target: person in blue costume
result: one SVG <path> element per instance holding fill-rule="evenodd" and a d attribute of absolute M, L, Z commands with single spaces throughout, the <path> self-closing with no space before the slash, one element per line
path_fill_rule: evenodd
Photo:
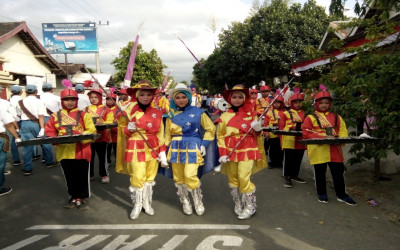
<path fill-rule="evenodd" d="M 189 197 L 189 193 L 191 193 L 196 214 L 200 216 L 205 213 L 205 209 L 202 200 L 202 192 L 200 188 L 201 184 L 198 175 L 199 167 L 205 164 L 205 158 L 207 150 L 215 139 L 215 127 L 210 118 L 203 109 L 197 107 L 191 106 L 191 98 L 192 100 L 191 90 L 182 83 L 177 83 L 176 88 L 169 91 L 171 97 L 170 112 L 169 114 L 170 118 L 166 120 L 165 139 L 165 143 L 168 148 L 167 160 L 171 163 L 174 181 L 178 191 L 177 193 L 183 206 L 183 212 L 188 215 L 193 213 L 192 206 Z M 209 170 L 202 169 L 203 173 L 211 171 L 214 166 L 209 166 Z"/>

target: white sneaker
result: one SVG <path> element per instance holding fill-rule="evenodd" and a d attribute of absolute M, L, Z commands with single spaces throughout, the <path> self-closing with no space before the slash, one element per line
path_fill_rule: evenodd
<path fill-rule="evenodd" d="M 110 182 L 110 180 L 109 176 L 103 176 L 101 180 L 101 183 L 105 184 Z"/>

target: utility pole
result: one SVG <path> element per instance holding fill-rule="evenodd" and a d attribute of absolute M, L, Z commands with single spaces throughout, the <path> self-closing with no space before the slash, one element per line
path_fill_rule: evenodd
<path fill-rule="evenodd" d="M 100 73 L 101 70 L 100 69 L 99 53 L 100 50 L 98 45 L 98 51 L 99 52 L 95 53 L 96 67 L 96 73 Z M 107 26 L 109 25 L 109 21 L 108 20 L 106 24 L 102 24 L 101 20 L 100 22 L 99 20 L 98 23 L 97 27 L 103 26 Z M 97 35 L 98 39 L 98 44 L 100 44 L 99 41 L 100 43 L 99 35 Z"/>

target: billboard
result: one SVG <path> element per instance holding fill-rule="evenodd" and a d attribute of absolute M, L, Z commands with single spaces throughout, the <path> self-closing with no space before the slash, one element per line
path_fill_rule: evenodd
<path fill-rule="evenodd" d="M 44 47 L 48 52 L 52 54 L 81 53 L 94 53 L 98 52 L 97 38 L 96 29 L 96 23 L 42 23 L 43 39 L 43 43 Z"/>

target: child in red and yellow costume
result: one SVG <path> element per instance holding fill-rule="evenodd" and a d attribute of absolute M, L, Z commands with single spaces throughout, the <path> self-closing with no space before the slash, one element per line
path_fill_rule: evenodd
<path fill-rule="evenodd" d="M 346 192 L 346 189 L 344 177 L 344 159 L 342 149 L 342 145 L 334 144 L 309 144 L 307 147 L 307 151 L 310 164 L 314 165 L 314 171 L 318 200 L 322 203 L 328 203 L 328 200 L 326 186 L 326 174 L 327 166 L 329 166 L 331 173 L 337 198 L 338 201 L 343 202 L 349 205 L 358 205 Z M 348 133 L 345 122 L 340 115 L 330 112 L 332 101 L 330 93 L 325 90 L 323 90 L 315 95 L 314 99 L 315 112 L 305 118 L 302 128 L 302 131 L 304 139 L 328 138 L 343 137 L 348 137 Z"/>
<path fill-rule="evenodd" d="M 124 127 L 122 132 L 125 134 L 124 143 L 125 147 L 123 157 L 124 164 L 120 164 L 116 165 L 116 171 L 119 173 L 130 175 L 130 185 L 129 189 L 134 207 L 130 215 L 130 219 L 137 219 L 143 207 L 147 215 L 153 215 L 155 210 L 151 207 L 152 201 L 153 186 L 156 184 L 154 180 L 158 170 L 158 160 L 165 166 L 167 166 L 164 139 L 164 128 L 162 120 L 162 112 L 151 106 L 156 88 L 152 88 L 149 82 L 145 81 L 141 81 L 132 88 L 128 88 L 127 92 L 131 99 L 135 104 L 129 112 L 127 110 L 123 111 L 125 116 L 129 117 L 129 121 Z M 119 120 L 126 123 L 126 117 L 121 116 Z"/>
<path fill-rule="evenodd" d="M 231 90 L 225 90 L 223 93 L 224 98 L 231 106 L 228 110 L 222 114 L 218 120 L 217 136 L 220 158 L 219 160 L 222 165 L 221 172 L 227 175 L 228 179 L 228 183 L 235 203 L 234 212 L 238 215 L 238 219 L 249 219 L 256 211 L 256 201 L 255 192 L 256 188 L 250 179 L 251 175 L 266 167 L 265 153 L 263 149 L 263 141 L 261 129 L 261 122 L 258 121 L 256 112 L 252 109 L 252 105 L 250 101 L 249 90 L 236 86 Z M 246 134 L 246 138 L 241 140 Z M 233 148 L 238 145 L 236 149 Z"/>
<path fill-rule="evenodd" d="M 283 152 L 281 148 L 280 140 L 279 136 L 271 132 L 265 132 L 265 139 L 268 140 L 269 148 L 269 153 L 268 151 L 269 158 L 268 168 L 282 168 L 283 156 Z M 279 95 L 272 104 L 272 109 L 269 110 L 265 116 L 264 122 L 264 126 L 275 127 L 279 127 L 280 120 L 284 116 L 285 106 L 284 102 L 284 98 L 279 93 Z"/>
<path fill-rule="evenodd" d="M 281 144 L 284 154 L 284 160 L 283 173 L 285 181 L 284 186 L 289 188 L 292 187 L 292 180 L 293 180 L 299 183 L 307 183 L 303 179 L 298 177 L 305 149 L 305 145 L 297 142 L 302 139 L 302 136 L 282 135 L 281 138 Z M 285 111 L 280 122 L 280 127 L 279 129 L 288 131 L 292 130 L 297 131 L 301 131 L 301 126 L 303 122 L 305 117 L 305 113 L 302 107 L 302 103 L 304 100 L 304 95 L 296 91 L 289 99 L 290 105 L 290 110 Z"/>
<path fill-rule="evenodd" d="M 111 154 L 113 151 L 114 157 L 115 159 L 116 157 L 116 148 L 117 140 L 118 128 L 114 127 L 109 129 L 108 130 L 110 138 L 110 142 L 107 145 L 107 164 L 111 164 Z M 106 105 L 110 110 L 113 114 L 114 119 L 115 119 L 120 111 L 120 109 L 118 109 L 116 105 L 116 101 L 117 97 L 115 93 L 111 92 L 106 98 Z"/>
<path fill-rule="evenodd" d="M 109 132 L 106 130 L 98 131 L 101 137 L 91 144 L 92 154 L 90 165 L 90 174 L 91 180 L 94 176 L 94 172 L 95 154 L 97 154 L 99 161 L 99 174 L 101 177 L 101 183 L 109 183 L 110 181 L 108 170 L 108 164 L 106 164 L 106 154 L 107 144 L 111 140 Z M 91 116 L 93 120 L 95 125 L 102 124 L 112 124 L 114 119 L 113 114 L 110 109 L 103 105 L 103 101 L 102 97 L 103 93 L 101 89 L 92 89 L 88 92 L 89 100 L 91 105 L 84 110 Z"/>
<path fill-rule="evenodd" d="M 69 201 L 63 206 L 66 208 L 71 208 L 76 207 L 79 209 L 87 209 L 88 207 L 84 199 L 90 197 L 90 190 L 88 178 L 89 163 L 91 159 L 91 154 L 90 141 L 91 140 L 68 144 L 56 144 L 56 159 L 60 162 L 67 184 L 68 193 L 70 197 Z M 61 92 L 61 98 L 62 110 L 52 114 L 49 120 L 46 124 L 45 133 L 47 137 L 54 137 L 72 134 L 76 135 L 81 134 L 91 134 L 96 133 L 96 129 L 93 123 L 91 116 L 87 113 L 83 111 L 79 111 L 77 107 L 78 100 L 78 96 L 77 92 L 71 89 L 66 89 Z"/>

